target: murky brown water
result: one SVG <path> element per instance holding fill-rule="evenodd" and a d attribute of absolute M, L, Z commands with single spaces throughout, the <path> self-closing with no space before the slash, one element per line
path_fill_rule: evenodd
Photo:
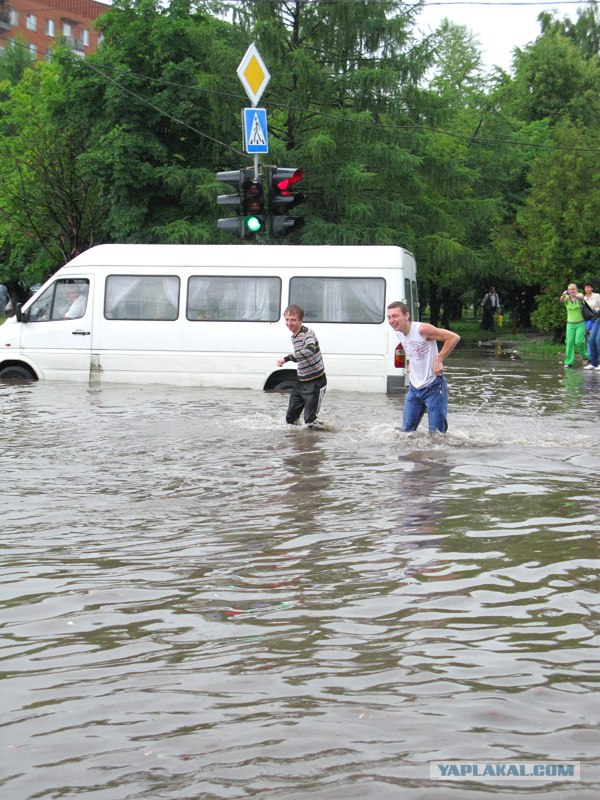
<path fill-rule="evenodd" d="M 328 393 L 322 414 L 330 429 L 321 433 L 287 428 L 282 420 L 287 397 L 250 392 L 126 386 L 89 387 L 60 384 L 0 386 L 2 509 L 2 661 L 0 797 L 12 800 L 84 797 L 88 800 L 253 798 L 334 800 L 514 797 L 597 798 L 600 791 L 598 666 L 599 620 L 598 546 L 600 374 L 563 370 L 556 364 L 457 352 L 449 361 L 450 431 L 446 437 L 398 433 L 402 398 Z M 438 760 L 580 760 L 582 780 L 576 783 L 538 782 L 447 783 L 429 780 L 429 761 Z"/>

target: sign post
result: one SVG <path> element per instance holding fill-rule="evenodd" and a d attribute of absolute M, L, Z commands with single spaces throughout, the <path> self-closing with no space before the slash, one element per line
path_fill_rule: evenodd
<path fill-rule="evenodd" d="M 244 142 L 246 152 L 254 154 L 254 163 L 255 179 L 258 179 L 258 153 L 268 153 L 268 139 L 266 113 L 266 109 L 257 109 L 256 107 L 270 79 L 270 74 L 261 57 L 254 43 L 251 43 L 238 67 L 237 74 L 252 105 L 253 109 L 244 109 L 243 114 Z"/>

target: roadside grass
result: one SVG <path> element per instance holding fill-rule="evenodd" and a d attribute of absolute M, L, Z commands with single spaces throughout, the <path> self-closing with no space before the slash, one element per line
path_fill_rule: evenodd
<path fill-rule="evenodd" d="M 564 355 L 564 344 L 553 344 L 550 335 L 533 330 L 517 330 L 514 334 L 509 327 L 496 328 L 493 332 L 481 330 L 480 320 L 466 316 L 459 320 L 452 320 L 449 327 L 461 336 L 461 342 L 466 345 L 488 346 L 492 343 L 499 343 L 504 348 L 517 351 L 518 355 L 530 358 L 551 359 L 556 359 Z"/>

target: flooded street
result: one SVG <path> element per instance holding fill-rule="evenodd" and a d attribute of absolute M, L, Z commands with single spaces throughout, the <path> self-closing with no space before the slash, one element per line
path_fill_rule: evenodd
<path fill-rule="evenodd" d="M 448 360 L 446 375 L 450 385 L 449 434 L 399 433 L 403 397 L 328 392 L 321 415 L 328 429 L 320 432 L 285 426 L 287 395 L 231 390 L 45 383 L 0 386 L 2 512 L 0 797 L 10 800 L 81 798 L 88 800 L 201 800 L 251 798 L 270 800 L 405 800 L 551 797 L 560 800 L 592 800 L 600 795 L 599 593 L 600 373 L 562 369 L 559 362 L 494 357 L 491 353 L 459 351 Z M 581 780 L 431 781 L 430 760 L 580 761 Z"/>

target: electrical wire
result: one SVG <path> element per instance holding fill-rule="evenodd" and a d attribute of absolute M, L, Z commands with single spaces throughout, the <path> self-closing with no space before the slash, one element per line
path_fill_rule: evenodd
<path fill-rule="evenodd" d="M 511 139 L 485 139 L 423 125 L 388 124 L 366 120 L 352 120 L 353 125 L 374 127 L 384 130 L 394 130 L 417 131 L 445 136 L 474 144 L 491 147 L 501 145 L 513 147 L 523 147 L 539 150 L 571 152 L 596 153 L 600 152 L 599 148 L 586 148 L 528 142 Z M 213 142 L 239 155 L 246 156 L 244 152 L 190 125 L 121 83 L 107 72 L 111 70 L 121 69 L 104 65 L 102 69 L 88 59 L 82 59 L 72 56 L 72 63 L 90 69 L 103 78 L 111 82 L 121 90 L 159 113 L 168 119 L 187 128 L 196 134 Z M 243 96 L 150 77 L 129 70 L 124 74 L 156 84 L 181 88 L 192 91 L 237 99 L 245 103 Z M 346 117 L 318 110 L 311 110 L 296 106 L 269 101 L 264 103 L 265 107 L 270 107 L 299 112 L 337 121 L 348 122 Z M 0 40 L 8 38 L 0 35 Z"/>

